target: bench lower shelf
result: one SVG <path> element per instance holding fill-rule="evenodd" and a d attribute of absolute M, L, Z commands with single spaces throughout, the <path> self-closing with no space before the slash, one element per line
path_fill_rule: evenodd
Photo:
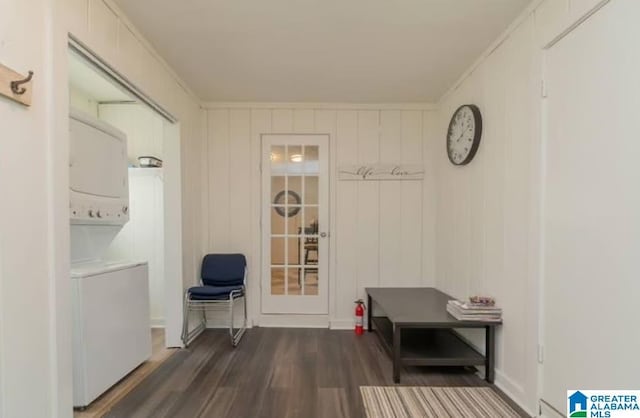
<path fill-rule="evenodd" d="M 452 329 L 405 328 L 401 329 L 400 359 L 403 365 L 435 366 L 474 366 L 485 365 L 485 357 L 462 339 Z M 380 338 L 386 350 L 393 356 L 393 324 L 385 317 L 372 317 L 374 330 Z"/>

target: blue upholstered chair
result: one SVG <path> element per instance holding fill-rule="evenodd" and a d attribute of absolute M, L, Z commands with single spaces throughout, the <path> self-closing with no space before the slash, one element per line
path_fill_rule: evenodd
<path fill-rule="evenodd" d="M 184 302 L 184 318 L 182 334 L 182 340 L 186 348 L 194 337 L 206 326 L 206 311 L 228 309 L 229 319 L 229 329 L 232 345 L 236 347 L 246 329 L 247 315 L 246 288 L 247 268 L 246 259 L 243 254 L 208 254 L 203 259 L 201 271 L 201 286 L 190 287 L 185 293 Z M 244 309 L 243 325 L 239 328 L 234 330 L 234 301 L 242 298 Z M 202 311 L 202 324 L 191 332 L 188 328 L 190 311 Z"/>

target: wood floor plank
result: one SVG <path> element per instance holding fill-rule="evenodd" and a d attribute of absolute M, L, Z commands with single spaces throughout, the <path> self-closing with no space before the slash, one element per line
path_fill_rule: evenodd
<path fill-rule="evenodd" d="M 254 328 L 248 330 L 238 347 L 232 349 L 226 330 L 206 330 L 188 349 L 177 352 L 114 407 L 107 416 L 113 418 L 164 417 L 181 418 L 238 417 L 315 418 L 364 417 L 364 405 L 359 391 L 360 386 L 393 386 L 391 361 L 375 335 L 356 336 L 352 331 L 336 331 L 325 329 L 294 329 Z M 402 386 L 487 386 L 488 384 L 469 369 L 412 367 L 403 369 Z"/>
<path fill-rule="evenodd" d="M 346 392 L 343 388 L 318 388 L 318 409 L 317 418 L 350 418 L 349 412 L 350 408 Z"/>
<path fill-rule="evenodd" d="M 201 412 L 197 417 L 200 418 L 207 418 L 226 417 L 232 403 L 236 399 L 237 391 L 238 390 L 229 388 L 217 388 L 212 396 L 205 404 Z"/>

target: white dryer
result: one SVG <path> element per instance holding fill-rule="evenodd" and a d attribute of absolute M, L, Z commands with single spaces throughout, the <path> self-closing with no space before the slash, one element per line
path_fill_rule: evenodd
<path fill-rule="evenodd" d="M 83 113 L 72 110 L 70 114 L 70 156 L 69 161 L 70 173 L 70 219 L 72 224 L 123 225 L 129 220 L 128 211 L 129 194 L 128 185 L 128 164 L 126 135 L 112 126 Z"/>

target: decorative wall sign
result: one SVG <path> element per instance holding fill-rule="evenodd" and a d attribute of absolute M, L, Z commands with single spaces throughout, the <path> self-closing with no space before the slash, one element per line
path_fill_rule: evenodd
<path fill-rule="evenodd" d="M 360 165 L 343 165 L 338 168 L 338 180 L 422 180 L 424 177 L 424 167 L 421 165 L 387 164 L 364 164 Z"/>

